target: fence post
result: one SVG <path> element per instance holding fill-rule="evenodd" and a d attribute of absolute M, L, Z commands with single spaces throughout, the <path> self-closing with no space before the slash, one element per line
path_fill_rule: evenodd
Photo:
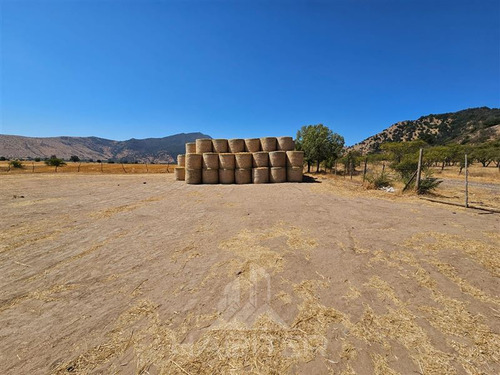
<path fill-rule="evenodd" d="M 100 167 L 102 173 L 103 171 L 103 165 L 101 160 Z"/>
<path fill-rule="evenodd" d="M 367 169 L 367 158 L 366 156 L 364 163 L 363 178 L 363 182 L 365 182 L 366 175 Z"/>
<path fill-rule="evenodd" d="M 34 162 L 32 162 L 32 173 L 34 173 L 35 167 Z"/>
<path fill-rule="evenodd" d="M 354 158 L 350 158 L 349 169 L 350 177 L 351 181 L 353 177 L 354 161 Z"/>
<path fill-rule="evenodd" d="M 422 162 L 423 152 L 423 148 L 420 148 L 419 153 L 418 165 L 417 170 L 416 189 L 417 193 L 419 190 L 420 186 L 421 174 Z"/>
<path fill-rule="evenodd" d="M 465 154 L 465 161 L 464 165 L 465 171 L 465 208 L 468 208 L 468 161 L 467 154 Z"/>

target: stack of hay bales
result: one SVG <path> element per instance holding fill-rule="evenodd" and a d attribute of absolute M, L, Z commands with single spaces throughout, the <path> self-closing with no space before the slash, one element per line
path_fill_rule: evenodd
<path fill-rule="evenodd" d="M 265 183 L 302 182 L 303 156 L 303 151 L 294 151 L 295 145 L 292 137 L 262 137 L 264 138 L 234 139 L 197 139 L 196 142 L 186 143 L 186 155 L 178 155 L 178 165 L 175 176 L 177 180 L 184 180 L 189 184 L 232 184 Z"/>

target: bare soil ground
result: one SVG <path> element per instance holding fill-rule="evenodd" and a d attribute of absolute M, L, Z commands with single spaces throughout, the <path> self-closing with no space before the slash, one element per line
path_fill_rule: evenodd
<path fill-rule="evenodd" d="M 0 175 L 0 373 L 9 374 L 123 373 L 128 374 L 271 374 L 498 374 L 500 370 L 500 299 L 499 292 L 500 260 L 500 215 L 429 203 L 419 199 L 363 190 L 358 183 L 328 178 L 319 179 L 314 183 L 267 185 L 190 186 L 173 180 L 173 174 L 95 175 L 61 174 Z"/>

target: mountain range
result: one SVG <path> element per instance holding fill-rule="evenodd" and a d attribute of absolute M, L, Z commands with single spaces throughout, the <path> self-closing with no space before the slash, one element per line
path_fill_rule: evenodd
<path fill-rule="evenodd" d="M 0 155 L 9 159 L 20 158 L 45 158 L 55 155 L 60 158 L 67 159 L 74 155 L 83 160 L 109 160 L 129 162 L 173 163 L 177 155 L 185 152 L 185 143 L 194 141 L 198 138 L 211 138 L 210 136 L 198 132 L 194 133 L 183 133 L 161 138 L 133 139 L 118 141 L 95 137 L 69 137 L 65 136 L 40 138 L 11 135 L 0 135 Z"/>
<path fill-rule="evenodd" d="M 68 159 L 74 155 L 83 160 L 107 160 L 133 162 L 173 163 L 178 154 L 185 153 L 185 142 L 192 142 L 198 138 L 212 138 L 208 135 L 197 132 L 195 133 L 183 133 L 161 138 L 133 139 L 118 141 L 95 137 L 51 137 L 41 138 L 12 135 L 0 135 L 0 157 L 25 159 L 30 158 L 47 158 L 55 154 L 58 158 Z M 452 143 L 469 144 L 475 144 L 500 139 L 500 108 L 479 107 L 467 109 L 456 112 L 425 115 L 416 120 L 407 120 L 396 123 L 381 132 L 347 148 L 362 153 L 376 152 L 384 142 L 395 142 L 421 139 L 432 145 L 440 145 Z"/>
<path fill-rule="evenodd" d="M 392 142 L 409 141 L 421 139 L 432 145 L 443 145 L 451 143 L 468 144 L 476 144 L 500 139 L 500 108 L 496 108 L 481 107 L 479 108 L 472 108 L 450 113 L 434 114 L 423 116 L 416 120 L 409 120 L 396 123 L 381 132 L 366 139 L 350 147 L 349 149 L 363 153 L 376 152 L 382 143 L 387 142 Z"/>

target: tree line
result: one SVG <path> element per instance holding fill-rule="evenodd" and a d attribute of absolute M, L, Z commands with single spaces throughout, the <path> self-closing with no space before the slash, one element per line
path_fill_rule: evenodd
<path fill-rule="evenodd" d="M 468 164 L 478 163 L 485 167 L 492 165 L 500 168 L 500 140 L 493 141 L 477 144 L 465 144 L 431 145 L 421 139 L 412 141 L 400 142 L 385 142 L 381 144 L 377 151 L 364 155 L 359 152 L 344 147 L 344 138 L 322 124 L 304 126 L 297 132 L 296 141 L 296 149 L 304 151 L 304 158 L 309 173 L 312 165 L 316 164 L 316 170 L 319 171 L 321 166 L 331 169 L 335 164 L 339 163 L 347 169 L 358 167 L 365 159 L 369 162 L 380 161 L 388 161 L 396 170 L 413 169 L 417 161 L 419 148 L 424 148 L 424 161 L 427 166 L 439 166 L 443 169 L 447 166 L 464 164 L 464 154 L 468 154 Z"/>

